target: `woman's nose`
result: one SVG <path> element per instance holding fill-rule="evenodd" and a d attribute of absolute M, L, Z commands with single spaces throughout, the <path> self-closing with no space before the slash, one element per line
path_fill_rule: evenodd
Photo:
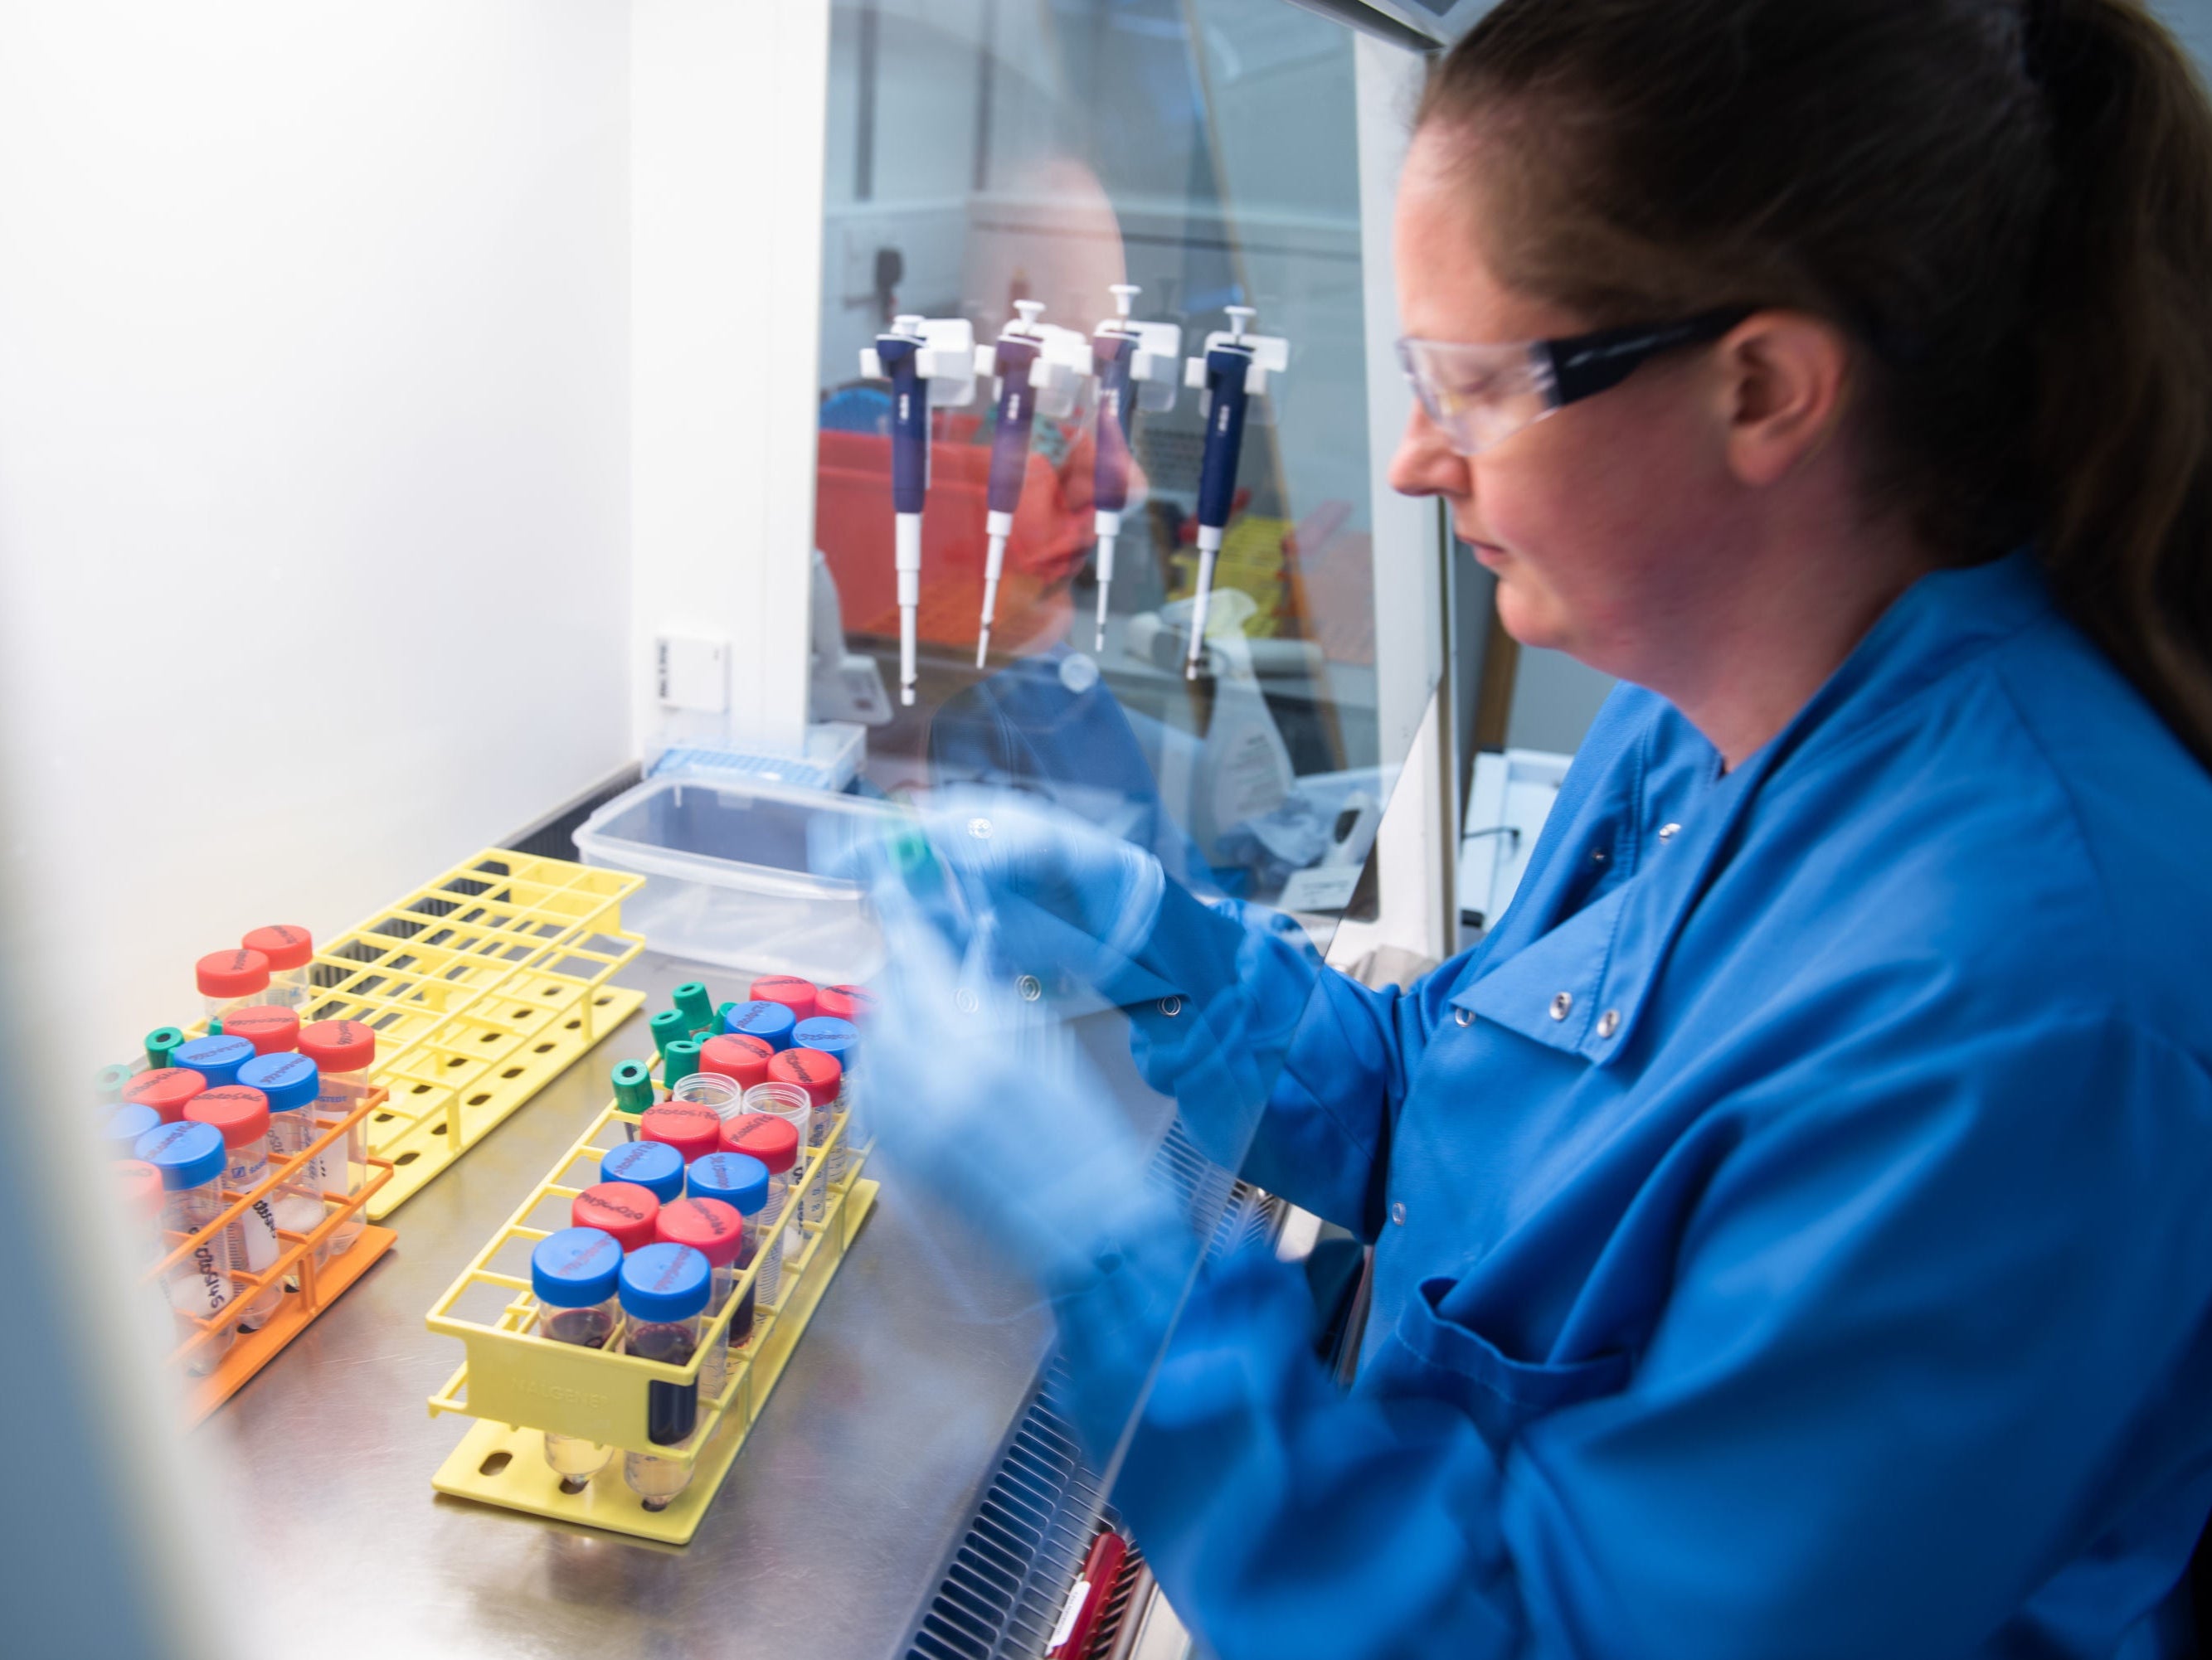
<path fill-rule="evenodd" d="M 1391 488 L 1406 495 L 1461 497 L 1469 494 L 1472 480 L 1465 459 L 1451 450 L 1441 432 L 1417 401 L 1412 409 L 1401 443 L 1391 462 L 1389 476 Z"/>

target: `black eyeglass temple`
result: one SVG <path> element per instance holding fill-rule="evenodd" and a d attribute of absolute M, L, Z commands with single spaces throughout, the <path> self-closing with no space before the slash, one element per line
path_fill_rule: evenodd
<path fill-rule="evenodd" d="M 1626 326 L 1540 342 L 1550 358 L 1558 404 L 1564 405 L 1614 386 L 1649 359 L 1671 349 L 1718 339 L 1753 312 L 1754 306 L 1737 306 L 1716 310 L 1670 324 Z"/>

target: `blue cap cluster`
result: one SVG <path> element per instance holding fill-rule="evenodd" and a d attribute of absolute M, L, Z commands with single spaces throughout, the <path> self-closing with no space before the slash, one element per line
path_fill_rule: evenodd
<path fill-rule="evenodd" d="M 748 1035 L 765 1040 L 779 1051 L 791 1047 L 795 1021 L 791 1010 L 781 1003 L 756 1000 L 724 1006 L 723 1027 L 726 1033 Z"/>
<path fill-rule="evenodd" d="M 599 1173 L 600 1180 L 629 1182 L 645 1188 L 664 1203 L 681 1196 L 685 1178 L 682 1154 L 672 1146 L 662 1142 L 641 1141 L 624 1144 L 606 1153 L 600 1160 Z"/>
<path fill-rule="evenodd" d="M 238 1069 L 237 1081 L 263 1092 L 272 1112 L 289 1111 L 313 1104 L 319 1095 L 319 1069 L 313 1061 L 297 1052 L 284 1052 L 257 1057 Z"/>
<path fill-rule="evenodd" d="M 693 1160 L 687 1172 L 687 1190 L 691 1198 L 720 1200 L 749 1216 L 765 1209 L 769 1194 L 769 1171 L 763 1162 L 747 1154 L 728 1152 L 718 1152 Z"/>
<path fill-rule="evenodd" d="M 180 1121 L 161 1126 L 143 1136 L 135 1147 L 135 1157 L 154 1166 L 160 1173 L 165 1190 L 174 1191 L 197 1188 L 219 1178 L 226 1167 L 225 1145 L 220 1132 L 210 1124 L 190 1121 Z"/>
<path fill-rule="evenodd" d="M 633 1319 L 657 1324 L 685 1321 L 704 1312 L 710 1299 L 712 1269 L 707 1257 L 693 1247 L 673 1244 L 658 1244 L 636 1250 L 623 1259 L 620 1274 L 620 1299 L 623 1310 Z"/>
<path fill-rule="evenodd" d="M 245 1039 L 225 1035 L 203 1037 L 179 1045 L 171 1056 L 171 1064 L 201 1074 L 210 1089 L 238 1083 L 240 1068 L 256 1057 L 252 1045 Z"/>
<path fill-rule="evenodd" d="M 556 1308 L 593 1307 L 615 1297 L 624 1252 L 612 1235 L 594 1227 L 572 1227 L 556 1231 L 540 1241 L 532 1252 L 531 1261 L 532 1287 L 539 1301 Z"/>

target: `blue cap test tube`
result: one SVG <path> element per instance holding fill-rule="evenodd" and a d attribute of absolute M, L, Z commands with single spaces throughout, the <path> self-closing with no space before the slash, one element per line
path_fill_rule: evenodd
<path fill-rule="evenodd" d="M 682 1196 L 685 1171 L 682 1154 L 676 1148 L 665 1142 L 640 1141 L 608 1151 L 601 1159 L 599 1179 L 604 1182 L 629 1182 L 650 1190 L 660 1203 L 666 1203 Z"/>
<path fill-rule="evenodd" d="M 314 1109 L 319 1093 L 319 1073 L 315 1063 L 295 1052 L 282 1052 L 251 1058 L 239 1069 L 239 1081 L 266 1095 L 270 1114 L 270 1145 L 273 1159 L 281 1163 L 294 1159 L 312 1145 L 320 1132 Z M 311 1160 L 283 1184 L 273 1205 L 280 1228 L 307 1234 L 320 1226 L 326 1215 L 323 1195 L 331 1185 L 324 1154 Z M 317 1249 L 316 1260 L 320 1264 L 337 1246 L 327 1239 Z"/>
<path fill-rule="evenodd" d="M 854 1023 L 837 1016 L 814 1016 L 799 1022 L 794 1029 L 793 1045 L 829 1054 L 839 1063 L 841 1069 L 839 1093 L 831 1108 L 834 1126 L 845 1128 L 826 1160 L 826 1179 L 833 1188 L 843 1183 L 849 1166 L 850 1113 L 855 1102 L 854 1069 L 858 1057 L 860 1033 Z"/>
<path fill-rule="evenodd" d="M 618 1295 L 626 1319 L 624 1353 L 676 1366 L 689 1366 L 699 1351 L 704 1315 L 711 1300 L 712 1267 L 705 1255 L 690 1246 L 664 1242 L 631 1251 L 622 1262 Z M 647 1434 L 653 1445 L 681 1447 L 696 1430 L 697 1385 L 653 1380 L 648 1383 Z M 674 1461 L 629 1451 L 624 1457 L 624 1479 L 648 1511 L 661 1511 L 690 1484 L 691 1468 Z"/>
<path fill-rule="evenodd" d="M 208 1124 L 182 1120 L 149 1130 L 137 1142 L 134 1154 L 159 1171 L 164 1191 L 162 1225 L 167 1232 L 190 1236 L 203 1233 L 226 1208 L 221 1184 L 228 1160 L 222 1133 Z M 171 1306 L 186 1330 L 197 1330 L 197 1320 L 217 1315 L 234 1300 L 227 1229 L 209 1231 L 167 1270 L 167 1288 Z M 226 1324 L 214 1338 L 194 1350 L 186 1364 L 198 1374 L 211 1372 L 236 1338 L 235 1324 Z"/>
<path fill-rule="evenodd" d="M 106 1121 L 100 1134 L 103 1148 L 110 1158 L 127 1160 L 136 1158 L 135 1146 L 146 1134 L 161 1126 L 161 1115 L 150 1106 L 138 1104 L 126 1104 L 117 1107 Z"/>
<path fill-rule="evenodd" d="M 532 1285 L 538 1303 L 537 1335 L 553 1342 L 591 1348 L 605 1348 L 616 1329 L 618 1275 L 624 1253 L 613 1236 L 597 1228 L 572 1227 L 551 1233 L 534 1247 L 531 1260 Z M 549 1433 L 544 1434 L 544 1457 L 559 1477 L 562 1492 L 580 1493 L 611 1458 L 611 1449 L 584 1438 Z"/>
<path fill-rule="evenodd" d="M 769 1042 L 777 1051 L 793 1047 L 795 1021 L 790 1009 L 781 1003 L 757 1000 L 726 1004 L 722 1008 L 722 1028 L 726 1033 L 750 1035 Z"/>

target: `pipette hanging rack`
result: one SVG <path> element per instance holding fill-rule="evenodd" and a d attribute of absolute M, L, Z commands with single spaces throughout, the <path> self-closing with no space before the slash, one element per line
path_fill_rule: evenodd
<path fill-rule="evenodd" d="M 320 1224 L 306 1233 L 278 1229 L 279 1252 L 269 1266 L 257 1272 L 234 1266 L 229 1275 L 235 1293 L 223 1309 L 206 1317 L 175 1316 L 184 1335 L 168 1360 L 188 1374 L 185 1421 L 196 1424 L 243 1386 L 391 1247 L 397 1236 L 388 1229 L 364 1225 L 343 1253 L 325 1256 L 337 1233 L 368 1204 L 393 1173 L 391 1160 L 370 1155 L 369 1172 L 359 1191 L 345 1197 L 325 1194 L 326 1213 Z M 268 1177 L 248 1190 L 225 1190 L 228 1206 L 213 1221 L 190 1236 L 164 1236 L 164 1245 L 177 1241 L 146 1277 L 158 1294 L 165 1273 L 192 1251 L 221 1233 L 257 1202 L 275 1200 L 285 1186 L 301 1186 L 307 1165 L 329 1152 L 343 1161 L 347 1134 L 380 1107 L 384 1092 L 376 1089 L 365 1095 L 344 1118 L 328 1121 L 314 1142 L 295 1155 L 271 1162 Z M 261 1291 L 289 1282 L 276 1312 L 253 1331 L 238 1331 L 215 1366 L 196 1376 L 192 1363 L 236 1327 Z"/>
<path fill-rule="evenodd" d="M 378 1036 L 373 1075 L 388 1097 L 365 1124 L 369 1151 L 393 1166 L 367 1214 L 380 1221 L 419 1190 L 641 1005 L 644 993 L 607 983 L 644 948 L 642 938 L 621 932 L 620 901 L 644 883 L 641 876 L 491 848 L 453 867 L 322 946 L 313 959 L 303 1021 L 351 1020 L 370 1026 Z"/>
<path fill-rule="evenodd" d="M 478 1419 L 432 1478 L 439 1493 L 675 1546 L 691 1540 L 877 1197 L 878 1183 L 860 1176 L 870 1147 L 854 1148 L 842 1179 L 830 1187 L 821 1223 L 803 1223 L 797 1197 L 844 1136 L 842 1125 L 793 1172 L 793 1199 L 770 1237 L 781 1239 L 783 1255 L 775 1302 L 757 1306 L 750 1342 L 730 1352 L 727 1378 L 719 1397 L 699 1396 L 697 1428 L 684 1448 L 654 1446 L 646 1430 L 651 1384 L 696 1384 L 703 1356 L 753 1287 L 768 1249 L 764 1239 L 694 1360 L 684 1367 L 556 1342 L 537 1335 L 528 1263 L 535 1243 L 567 1225 L 574 1197 L 595 1182 L 598 1159 L 624 1142 L 628 1118 L 611 1103 L 428 1312 L 428 1329 L 463 1342 L 465 1362 L 428 1401 L 430 1414 L 458 1413 Z M 691 1483 L 661 1512 L 648 1512 L 623 1478 L 624 1447 L 693 1466 Z M 544 1433 L 580 1437 L 617 1450 L 580 1493 L 566 1493 L 544 1457 Z"/>

